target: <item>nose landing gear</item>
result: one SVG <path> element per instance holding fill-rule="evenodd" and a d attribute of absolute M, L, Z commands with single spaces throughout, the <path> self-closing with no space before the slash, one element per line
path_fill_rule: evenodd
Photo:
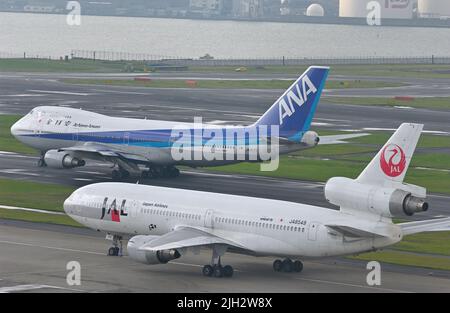
<path fill-rule="evenodd" d="M 123 250 L 122 237 L 114 234 L 112 238 L 113 246 L 108 249 L 108 256 L 123 256 Z"/>

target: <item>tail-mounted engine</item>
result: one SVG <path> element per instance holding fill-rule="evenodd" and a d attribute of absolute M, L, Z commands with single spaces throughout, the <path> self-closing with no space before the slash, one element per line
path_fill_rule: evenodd
<path fill-rule="evenodd" d="M 366 211 L 388 217 L 401 216 L 411 216 L 419 212 L 423 212 L 428 210 L 429 206 L 425 199 L 424 192 L 421 192 L 421 196 L 414 195 L 410 189 L 422 190 L 423 188 L 417 186 L 407 185 L 400 185 L 399 188 L 388 188 L 369 185 L 360 183 L 352 179 L 340 177 L 336 177 L 330 179 L 325 186 L 325 197 L 329 203 L 339 206 L 343 210 Z"/>

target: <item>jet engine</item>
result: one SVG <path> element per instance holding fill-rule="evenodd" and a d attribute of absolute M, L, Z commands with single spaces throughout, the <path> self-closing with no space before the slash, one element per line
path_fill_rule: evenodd
<path fill-rule="evenodd" d="M 176 250 L 174 249 L 167 250 L 151 251 L 139 250 L 140 247 L 153 240 L 157 238 L 157 236 L 149 236 L 139 235 L 131 238 L 128 242 L 127 249 L 129 257 L 133 260 L 137 262 L 148 264 L 163 264 L 167 263 L 172 260 L 177 259 L 182 255 Z"/>
<path fill-rule="evenodd" d="M 325 186 L 325 196 L 328 202 L 341 207 L 342 209 L 366 211 L 387 217 L 402 216 L 411 216 L 419 212 L 428 211 L 429 205 L 424 198 L 415 196 L 412 192 L 398 188 L 389 188 L 363 184 L 348 178 L 336 177 L 329 179 Z M 405 189 L 420 188 L 416 186 L 408 185 L 404 185 Z"/>
<path fill-rule="evenodd" d="M 307 131 L 303 136 L 301 140 L 301 142 L 307 146 L 312 147 L 317 146 L 320 140 L 319 136 L 316 132 L 312 131 Z"/>
<path fill-rule="evenodd" d="M 45 162 L 48 167 L 57 168 L 71 168 L 80 167 L 85 165 L 85 161 L 78 158 L 74 157 L 69 153 L 63 151 L 53 150 L 48 150 L 44 157 Z"/>

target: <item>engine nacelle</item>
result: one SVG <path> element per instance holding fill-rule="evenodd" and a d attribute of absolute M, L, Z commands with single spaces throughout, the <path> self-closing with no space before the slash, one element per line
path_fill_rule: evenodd
<path fill-rule="evenodd" d="M 182 255 L 176 250 L 174 249 L 169 250 L 147 251 L 139 250 L 143 245 L 157 238 L 157 236 L 149 236 L 139 235 L 131 238 L 128 242 L 127 249 L 129 257 L 133 260 L 137 262 L 148 264 L 163 264 L 167 263 L 172 260 L 177 259 Z"/>
<path fill-rule="evenodd" d="M 312 131 L 307 131 L 303 136 L 301 140 L 302 143 L 308 146 L 314 147 L 315 146 L 319 144 L 320 138 L 318 134 L 316 132 Z"/>
<path fill-rule="evenodd" d="M 411 216 L 416 213 L 427 211 L 429 206 L 425 199 L 413 196 L 411 192 L 405 190 L 393 188 L 385 188 L 363 184 L 348 178 L 336 177 L 330 179 L 325 186 L 325 196 L 327 201 L 344 209 L 365 211 L 381 215 L 386 217 L 403 216 Z"/>
<path fill-rule="evenodd" d="M 54 150 L 48 150 L 44 157 L 45 162 L 48 167 L 57 168 L 71 168 L 80 167 L 85 165 L 85 161 L 72 156 L 70 153 L 62 151 Z"/>

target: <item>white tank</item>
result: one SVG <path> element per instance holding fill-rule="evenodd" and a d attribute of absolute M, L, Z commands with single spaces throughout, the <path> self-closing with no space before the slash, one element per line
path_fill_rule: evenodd
<path fill-rule="evenodd" d="M 312 4 L 307 8 L 306 13 L 306 15 L 309 16 L 319 17 L 323 17 L 325 14 L 324 8 L 319 4 Z"/>
<path fill-rule="evenodd" d="M 381 12 L 381 18 L 411 19 L 413 16 L 413 4 L 414 0 L 376 0 L 379 3 Z M 374 0 L 340 0 L 339 9 L 339 17 L 345 17 L 366 18 L 371 11 L 372 13 L 372 9 L 367 9 L 369 2 L 373 2 Z M 450 0 L 444 0 L 449 2 Z"/>
<path fill-rule="evenodd" d="M 418 14 L 420 17 L 429 18 L 435 18 L 450 17 L 450 1 L 448 0 L 419 0 L 418 3 Z"/>

